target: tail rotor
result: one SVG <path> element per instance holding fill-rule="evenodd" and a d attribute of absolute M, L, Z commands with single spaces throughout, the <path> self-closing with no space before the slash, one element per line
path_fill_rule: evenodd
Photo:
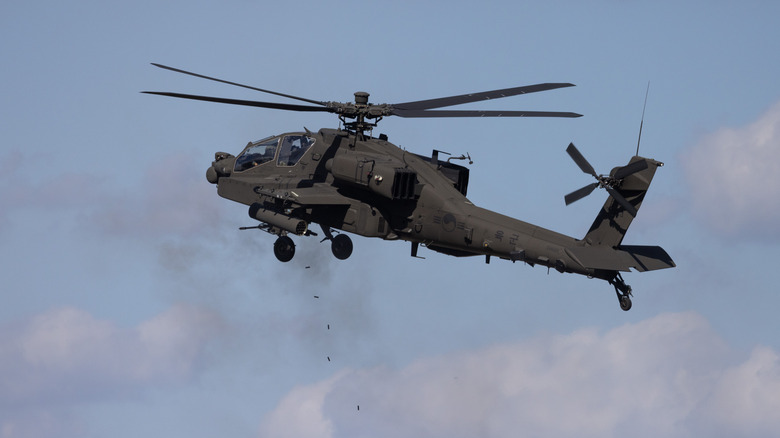
<path fill-rule="evenodd" d="M 596 181 L 568 194 L 564 198 L 566 206 L 589 195 L 597 188 L 604 188 L 616 202 L 622 206 L 624 210 L 634 217 L 637 215 L 637 209 L 622 195 L 618 191 L 624 179 L 629 176 L 648 168 L 647 161 L 643 159 L 613 170 L 610 175 L 597 174 L 593 167 L 572 143 L 565 149 L 569 155 L 583 172 L 594 177 Z"/>

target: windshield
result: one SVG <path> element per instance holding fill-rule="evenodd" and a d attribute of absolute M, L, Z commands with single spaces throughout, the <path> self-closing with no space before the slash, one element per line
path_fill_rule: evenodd
<path fill-rule="evenodd" d="M 294 166 L 311 146 L 315 143 L 315 139 L 304 135 L 287 135 L 282 140 L 279 153 L 279 157 L 277 161 L 277 166 Z"/>
<path fill-rule="evenodd" d="M 267 139 L 252 143 L 246 149 L 236 160 L 235 165 L 235 171 L 243 171 L 273 160 L 279 142 L 279 138 L 274 138 L 272 139 Z"/>

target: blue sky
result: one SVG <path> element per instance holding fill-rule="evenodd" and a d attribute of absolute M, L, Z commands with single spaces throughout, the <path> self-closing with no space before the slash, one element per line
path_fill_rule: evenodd
<path fill-rule="evenodd" d="M 776 264 L 780 256 L 780 98 L 776 2 L 460 2 L 82 2 L 4 2 L 0 8 L 1 103 L 0 196 L 0 437 L 109 436 L 361 437 L 650 436 L 772 436 L 780 427 L 780 350 Z M 271 254 L 272 236 L 237 229 L 250 224 L 245 207 L 219 198 L 204 176 L 215 151 L 239 152 L 248 141 L 283 132 L 337 126 L 334 117 L 184 101 L 140 94 L 147 89 L 271 101 L 271 97 L 158 69 L 150 61 L 313 99 L 350 101 L 355 90 L 369 91 L 372 103 L 400 102 L 544 82 L 573 82 L 576 87 L 494 101 L 469 108 L 574 111 L 585 115 L 578 119 L 384 119 L 379 128 L 393 143 L 424 155 L 435 149 L 472 156 L 469 198 L 478 205 L 577 237 L 584 235 L 605 197 L 601 192 L 565 208 L 563 195 L 589 182 L 564 152 L 573 141 L 601 173 L 626 162 L 635 150 L 646 85 L 651 82 L 640 153 L 664 162 L 625 243 L 662 245 L 678 263 L 677 269 L 625 276 L 635 290 L 634 309 L 622 313 L 608 283 L 495 260 L 457 259 L 421 249 L 424 260 L 410 258 L 408 244 L 354 237 L 355 253 L 346 261 L 337 261 L 317 238 L 299 239 L 295 260 L 281 265 Z"/>

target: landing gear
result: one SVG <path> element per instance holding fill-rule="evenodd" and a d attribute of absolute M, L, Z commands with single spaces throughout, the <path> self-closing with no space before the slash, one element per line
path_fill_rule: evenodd
<path fill-rule="evenodd" d="M 618 271 L 613 279 L 607 281 L 614 286 L 620 306 L 622 310 L 626 311 L 630 310 L 632 306 L 632 302 L 630 297 L 632 294 L 632 290 L 631 286 L 626 284 L 622 277 Z"/>
<path fill-rule="evenodd" d="M 331 249 L 333 254 L 337 259 L 344 260 L 350 257 L 353 251 L 353 245 L 352 241 L 348 235 L 344 234 L 333 235 L 330 229 L 323 227 L 326 237 L 322 241 L 331 240 Z M 276 258 L 282 262 L 289 262 L 295 256 L 295 245 L 292 239 L 285 234 L 278 237 L 274 244 L 273 250 Z M 306 235 L 316 235 L 313 232 Z"/>
<path fill-rule="evenodd" d="M 340 234 L 333 237 L 331 244 L 331 249 L 333 254 L 336 258 L 340 260 L 344 260 L 348 258 L 352 253 L 353 249 L 353 244 L 350 238 L 345 234 Z"/>
<path fill-rule="evenodd" d="M 278 260 L 282 262 L 286 262 L 290 261 L 293 257 L 295 253 L 295 245 L 293 241 L 290 237 L 286 236 L 281 236 L 274 242 L 274 254 Z"/>
<path fill-rule="evenodd" d="M 623 295 L 618 297 L 620 305 L 620 306 L 622 310 L 626 311 L 630 310 L 632 306 L 632 302 L 629 296 L 627 295 Z"/>
<path fill-rule="evenodd" d="M 331 249 L 334 256 L 340 260 L 345 260 L 352 254 L 353 248 L 352 242 L 348 235 L 344 234 L 333 235 L 329 227 L 321 225 L 323 231 L 326 237 L 321 241 L 330 240 L 331 242 Z"/>

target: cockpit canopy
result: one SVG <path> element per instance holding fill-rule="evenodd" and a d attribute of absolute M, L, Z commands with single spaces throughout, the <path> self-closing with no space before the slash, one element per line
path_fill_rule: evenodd
<path fill-rule="evenodd" d="M 277 167 L 288 167 L 296 165 L 308 150 L 314 143 L 315 139 L 306 135 L 285 135 L 283 136 L 270 137 L 248 144 L 244 151 L 236 158 L 234 170 L 238 172 L 244 171 L 269 162 L 275 161 Z"/>

